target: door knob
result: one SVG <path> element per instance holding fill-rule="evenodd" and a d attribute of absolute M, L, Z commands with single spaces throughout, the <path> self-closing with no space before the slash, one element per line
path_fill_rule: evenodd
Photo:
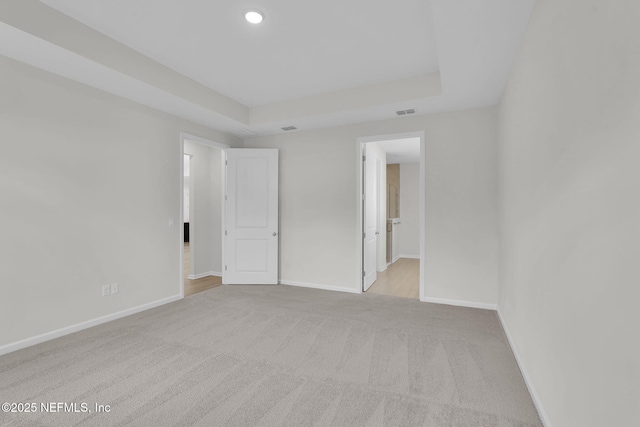
<path fill-rule="evenodd" d="M 273 231 L 272 236 L 276 236 L 277 234 L 278 233 L 274 232 Z"/>
<path fill-rule="evenodd" d="M 376 231 L 375 234 L 375 235 L 379 235 L 380 233 Z"/>

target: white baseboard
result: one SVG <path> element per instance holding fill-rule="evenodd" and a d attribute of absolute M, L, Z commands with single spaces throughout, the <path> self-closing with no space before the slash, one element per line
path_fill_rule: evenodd
<path fill-rule="evenodd" d="M 385 265 L 381 267 L 383 268 L 378 267 L 378 272 L 383 272 L 388 268 L 389 264 L 385 264 Z"/>
<path fill-rule="evenodd" d="M 540 417 L 544 427 L 552 427 L 548 417 L 544 409 L 537 393 L 518 353 L 500 310 L 498 306 L 497 312 L 499 319 L 515 358 L 529 392 Z"/>
<path fill-rule="evenodd" d="M 222 277 L 222 273 L 220 272 L 209 271 L 209 272 L 202 273 L 194 275 L 190 274 L 187 277 L 188 279 L 193 280 L 211 276 L 220 277 Z"/>
<path fill-rule="evenodd" d="M 399 258 L 416 259 L 420 259 L 420 256 L 418 255 L 413 255 L 401 254 L 400 253 Z"/>
<path fill-rule="evenodd" d="M 392 262 L 391 262 L 392 264 L 396 262 L 400 257 L 401 256 L 396 256 L 392 258 Z"/>
<path fill-rule="evenodd" d="M 182 299 L 180 295 L 174 296 L 155 301 L 103 316 L 90 320 L 66 327 L 12 343 L 0 347 L 0 356 L 6 354 L 50 340 L 76 332 L 111 321 L 115 320 L 163 305 Z"/>
<path fill-rule="evenodd" d="M 301 282 L 292 281 L 284 280 L 280 280 L 280 284 L 285 285 L 301 287 L 311 288 L 324 290 L 335 291 L 360 294 L 362 291 L 355 289 L 342 287 L 331 285 L 317 284 Z"/>
<path fill-rule="evenodd" d="M 425 297 L 420 300 L 425 302 L 448 305 L 466 307 L 483 309 L 492 310 L 497 310 L 497 304 L 493 304 L 476 302 L 469 301 L 446 299 L 429 297 Z"/>

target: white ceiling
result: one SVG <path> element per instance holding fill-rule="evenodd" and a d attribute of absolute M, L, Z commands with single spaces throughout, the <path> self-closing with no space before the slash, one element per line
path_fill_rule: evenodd
<path fill-rule="evenodd" d="M 396 0 L 392 1 L 344 0 L 303 1 L 297 0 L 189 0 L 173 1 L 139 0 L 41 0 L 45 3 L 151 58 L 250 107 L 321 93 L 439 71 L 429 0 Z M 244 20 L 244 11 L 256 7 L 265 13 L 265 19 L 261 25 L 251 25 Z"/>
<path fill-rule="evenodd" d="M 378 141 L 371 143 L 376 145 L 386 152 L 386 163 L 390 164 L 409 163 L 420 162 L 420 137 L 414 137 L 412 138 L 408 138 L 382 141 Z"/>
<path fill-rule="evenodd" d="M 416 108 L 416 115 L 495 105 L 500 98 L 535 0 L 325 0 L 319 3 L 296 0 L 41 0 L 17 0 L 0 3 L 0 54 L 22 61 L 190 120 L 241 136 L 281 133 L 280 127 L 294 125 L 301 130 L 393 118 L 396 110 Z M 243 21 L 243 12 L 251 7 L 265 11 L 265 22 L 256 26 Z"/>

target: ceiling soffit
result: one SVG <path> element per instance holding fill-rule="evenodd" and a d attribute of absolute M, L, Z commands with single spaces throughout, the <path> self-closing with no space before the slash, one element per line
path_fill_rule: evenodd
<path fill-rule="evenodd" d="M 513 7 L 505 12 L 502 0 L 484 0 L 480 2 L 501 6 L 502 13 L 494 17 L 495 26 L 511 16 L 508 48 L 490 63 L 477 63 L 477 57 L 468 53 L 479 45 L 490 53 L 496 51 L 496 47 L 488 44 L 496 36 L 487 36 L 475 42 L 473 35 L 464 37 L 457 33 L 455 22 L 444 26 L 440 18 L 453 15 L 452 6 L 443 0 L 433 0 L 435 27 L 438 36 L 438 50 L 441 61 L 440 71 L 352 88 L 321 93 L 272 103 L 251 108 L 164 65 L 36 0 L 10 0 L 0 2 L 0 32 L 6 35 L 0 42 L 0 54 L 81 82 L 186 119 L 244 137 L 281 132 L 280 127 L 293 124 L 300 130 L 393 118 L 397 109 L 414 108 L 421 114 L 492 105 L 499 101 L 516 48 L 535 0 L 524 1 L 528 7 Z M 473 14 L 485 11 L 468 8 L 468 13 L 459 20 L 458 25 L 468 27 L 468 21 L 481 21 Z M 475 30 L 479 33 L 487 29 L 483 26 Z M 58 58 L 60 62 L 52 63 L 52 58 Z M 458 43 L 461 36 L 466 45 Z M 475 71 L 468 66 L 476 64 Z M 452 44 L 462 46 L 458 50 Z"/>

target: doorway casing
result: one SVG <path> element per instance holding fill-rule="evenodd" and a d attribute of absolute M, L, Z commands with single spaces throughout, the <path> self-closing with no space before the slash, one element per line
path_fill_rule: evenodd
<path fill-rule="evenodd" d="M 179 154 L 180 157 L 179 176 L 180 183 L 179 188 L 179 204 L 180 208 L 179 219 L 181 224 L 184 218 L 184 163 L 183 159 L 184 153 L 184 141 L 188 140 L 196 143 L 214 148 L 218 148 L 222 151 L 221 162 L 224 163 L 225 151 L 231 146 L 220 143 L 201 137 L 187 133 L 181 131 L 180 135 Z M 184 298 L 184 226 L 179 226 L 179 264 L 180 278 L 179 282 L 180 286 L 179 293 L 181 298 Z M 222 189 L 226 188 L 225 168 L 221 166 L 221 179 Z M 222 223 L 222 228 L 224 231 L 225 217 L 225 213 L 223 208 L 221 217 Z M 222 190 L 220 204 L 224 206 L 224 192 Z M 222 265 L 224 265 L 225 259 L 224 248 L 222 248 Z M 224 245 L 224 240 L 223 238 L 220 245 Z"/>
<path fill-rule="evenodd" d="M 363 232 L 363 205 L 361 196 L 364 192 L 363 165 L 364 144 L 383 141 L 412 138 L 420 138 L 419 199 L 419 242 L 420 250 L 419 273 L 419 295 L 420 301 L 425 301 L 426 296 L 425 271 L 425 256 L 426 238 L 425 234 L 426 218 L 426 210 L 425 206 L 426 200 L 425 194 L 426 190 L 426 158 L 425 135 L 424 131 L 362 137 L 357 138 L 357 181 L 358 185 L 356 203 L 357 201 L 357 222 L 356 233 L 358 257 L 359 261 L 356 268 L 359 285 L 359 290 L 362 294 L 364 287 L 364 282 L 362 271 L 364 271 Z"/>

